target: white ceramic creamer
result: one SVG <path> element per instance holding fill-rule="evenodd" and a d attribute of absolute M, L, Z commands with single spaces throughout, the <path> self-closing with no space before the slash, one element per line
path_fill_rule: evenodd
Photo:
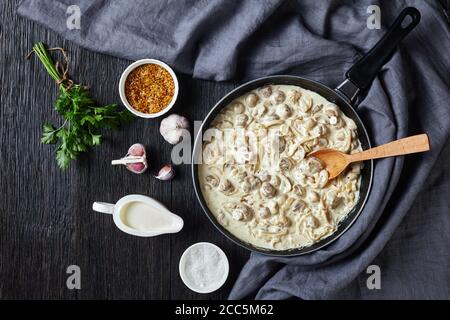
<path fill-rule="evenodd" d="M 160 203 L 149 197 L 141 195 L 127 195 L 119 200 L 116 204 L 112 204 L 103 202 L 94 202 L 92 207 L 94 211 L 110 214 L 112 214 L 114 222 L 119 229 L 129 234 L 144 237 L 150 237 L 163 234 L 179 232 L 183 227 L 184 223 L 181 217 L 171 212 Z"/>

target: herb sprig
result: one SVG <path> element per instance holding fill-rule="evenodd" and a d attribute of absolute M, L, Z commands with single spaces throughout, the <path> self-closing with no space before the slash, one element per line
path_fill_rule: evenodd
<path fill-rule="evenodd" d="M 60 48 L 55 48 L 63 53 L 65 60 L 65 69 L 59 61 L 55 64 L 48 51 L 53 49 L 47 49 L 42 42 L 38 42 L 33 47 L 33 52 L 37 55 L 51 77 L 56 81 L 59 86 L 59 94 L 55 104 L 55 109 L 64 119 L 63 124 L 56 128 L 51 124 L 47 123 L 43 125 L 43 131 L 41 141 L 44 144 L 57 144 L 56 154 L 56 158 L 58 165 L 62 170 L 67 169 L 72 160 L 76 159 L 80 153 L 87 152 L 90 147 L 101 145 L 102 139 L 101 129 L 117 129 L 121 124 L 129 122 L 134 118 L 128 110 L 121 111 L 117 111 L 117 104 L 110 104 L 102 106 L 92 99 L 89 91 L 86 87 L 79 84 L 75 84 L 67 75 L 67 58 L 64 50 Z"/>

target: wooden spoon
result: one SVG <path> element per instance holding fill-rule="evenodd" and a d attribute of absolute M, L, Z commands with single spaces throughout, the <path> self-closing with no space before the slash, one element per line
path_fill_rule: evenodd
<path fill-rule="evenodd" d="M 358 153 L 350 154 L 346 154 L 336 150 L 330 149 L 324 149 L 311 152 L 307 157 L 312 156 L 321 160 L 329 174 L 329 181 L 342 173 L 347 166 L 351 163 L 366 160 L 396 156 L 427 151 L 430 149 L 428 136 L 425 134 L 421 134 L 400 139 L 377 147 L 375 147 Z"/>

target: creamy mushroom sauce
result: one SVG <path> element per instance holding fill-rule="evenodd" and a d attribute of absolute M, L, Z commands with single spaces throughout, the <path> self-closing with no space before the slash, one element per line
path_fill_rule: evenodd
<path fill-rule="evenodd" d="M 349 154 L 361 150 L 355 122 L 344 115 L 337 106 L 316 93 L 297 86 L 285 85 L 269 85 L 254 90 L 234 100 L 217 115 L 204 135 L 203 150 L 203 163 L 199 165 L 199 179 L 203 195 L 207 205 L 220 224 L 239 239 L 261 248 L 279 250 L 307 247 L 331 235 L 355 205 L 359 196 L 361 164 L 354 164 L 341 175 L 327 184 L 328 174 L 318 159 L 306 156 L 312 151 L 324 148 L 333 148 Z"/>

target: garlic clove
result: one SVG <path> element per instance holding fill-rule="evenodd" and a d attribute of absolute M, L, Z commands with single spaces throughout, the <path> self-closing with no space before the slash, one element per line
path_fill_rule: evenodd
<path fill-rule="evenodd" d="M 166 164 L 160 169 L 158 173 L 155 177 L 156 178 L 164 181 L 173 179 L 175 175 L 175 172 L 171 164 Z"/>
<path fill-rule="evenodd" d="M 131 163 L 133 164 L 128 164 L 127 167 L 129 170 L 135 173 L 141 173 L 145 171 L 146 167 L 147 166 L 143 163 Z"/>
<path fill-rule="evenodd" d="M 142 144 L 138 143 L 134 144 L 128 149 L 128 154 L 134 156 L 141 156 L 145 155 L 145 148 Z"/>

